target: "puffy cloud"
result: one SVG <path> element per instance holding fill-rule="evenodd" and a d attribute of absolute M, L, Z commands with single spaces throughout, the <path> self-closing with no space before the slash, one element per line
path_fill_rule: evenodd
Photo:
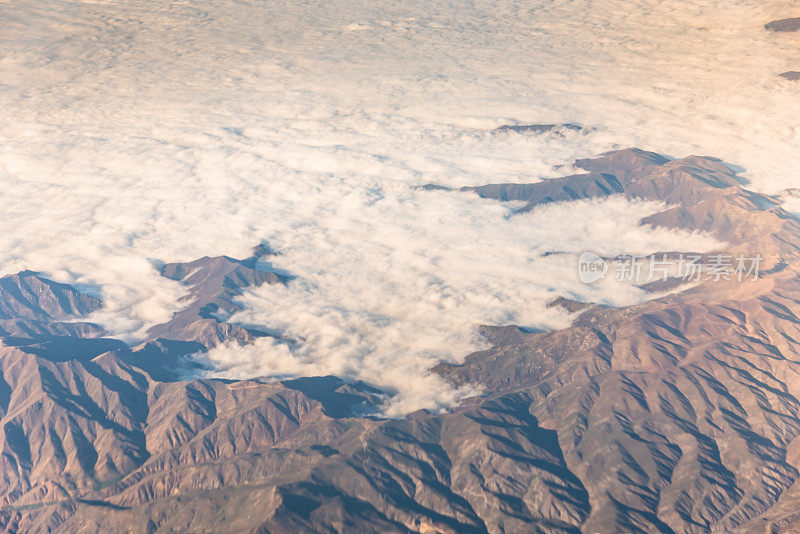
<path fill-rule="evenodd" d="M 283 254 L 275 259 L 276 265 L 298 276 L 286 286 L 263 286 L 243 296 L 244 310 L 229 319 L 237 323 L 266 326 L 298 341 L 293 347 L 266 340 L 249 347 L 225 347 L 211 351 L 207 357 L 221 365 L 225 376 L 332 374 L 362 379 L 400 393 L 388 413 L 409 408 L 436 408 L 469 391 L 454 392 L 427 371 L 439 361 L 457 361 L 485 344 L 475 331 L 478 324 L 515 324 L 538 330 L 568 326 L 571 317 L 559 308 L 547 308 L 546 303 L 562 295 L 613 305 L 628 305 L 646 299 L 644 291 L 610 277 L 603 283 L 588 286 L 577 279 L 577 255 L 588 249 L 610 257 L 621 253 L 644 254 L 662 250 L 710 250 L 719 243 L 703 236 L 637 225 L 641 218 L 665 207 L 655 202 L 630 202 L 622 198 L 547 205 L 525 214 L 511 216 L 511 207 L 464 193 L 404 191 L 385 196 L 375 193 L 370 203 L 363 199 L 354 205 L 345 196 L 329 224 L 298 233 L 280 247 Z"/>
<path fill-rule="evenodd" d="M 432 360 L 458 358 L 476 347 L 474 323 L 512 323 L 555 328 L 570 320 L 542 304 L 564 292 L 620 305 L 643 298 L 634 288 L 578 286 L 572 255 L 540 256 L 547 250 L 653 251 L 684 240 L 683 236 L 637 227 L 637 218 L 657 207 L 614 199 L 577 206 L 551 206 L 521 217 L 508 217 L 508 206 L 465 195 L 415 191 L 412 186 L 432 182 L 453 186 L 530 181 L 564 173 L 555 166 L 619 146 L 641 146 L 677 156 L 700 152 L 742 165 L 756 188 L 775 191 L 794 184 L 800 135 L 793 115 L 798 87 L 775 78 L 796 55 L 795 42 L 763 31 L 762 23 L 783 15 L 784 2 L 693 0 L 654 2 L 558 0 L 521 5 L 507 0 L 451 3 L 365 1 L 330 2 L 104 1 L 29 2 L 10 0 L 0 5 L 5 26 L 0 38 L 0 171 L 4 208 L 0 216 L 0 268 L 5 273 L 29 267 L 101 292 L 108 307 L 99 318 L 112 330 L 131 339 L 172 314 L 184 289 L 158 276 L 153 260 L 186 261 L 204 255 L 245 256 L 254 243 L 266 241 L 284 254 L 277 263 L 299 276 L 287 289 L 268 287 L 245 297 L 248 309 L 236 319 L 279 327 L 306 340 L 288 355 L 269 345 L 212 354 L 231 372 L 300 372 L 304 369 L 361 376 L 410 392 L 399 397 L 397 410 L 444 405 L 457 395 L 425 373 Z M 558 136 L 489 132 L 506 122 L 575 122 L 594 129 Z"/>

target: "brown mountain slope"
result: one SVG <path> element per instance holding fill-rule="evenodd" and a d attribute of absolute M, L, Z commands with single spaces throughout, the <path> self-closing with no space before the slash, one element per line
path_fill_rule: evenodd
<path fill-rule="evenodd" d="M 732 171 L 715 159 L 694 157 L 670 162 L 655 154 L 631 149 L 576 163 L 593 174 L 533 184 L 476 188 L 476 193 L 502 200 L 527 200 L 530 208 L 571 190 L 581 197 L 613 194 L 668 200 L 673 206 L 643 223 L 710 231 L 729 244 L 725 252 L 764 255 L 759 281 L 704 281 L 681 292 L 620 310 L 559 300 L 578 315 L 573 327 L 558 331 L 531 334 L 512 326 L 484 328 L 495 348 L 468 356 L 463 365 L 440 365 L 434 370 L 454 383 L 479 382 L 486 392 L 445 414 L 415 413 L 399 421 L 372 417 L 385 395 L 365 384 L 324 377 L 281 381 L 180 380 L 176 368 L 192 364 L 191 354 L 221 341 L 248 342 L 253 333 L 224 321 L 242 287 L 284 280 L 263 261 L 210 258 L 165 267 L 164 274 L 188 284 L 187 309 L 153 331 L 153 339 L 135 348 L 97 337 L 97 331 L 71 331 L 66 338 L 4 336 L 0 360 L 0 459 L 3 463 L 1 524 L 5 530 L 31 532 L 586 532 L 793 532 L 798 525 L 800 440 L 800 284 L 798 258 L 800 224 L 772 198 L 747 191 Z M 66 319 L 55 312 L 39 319 L 45 326 Z M 45 285 L 36 290 L 42 302 L 57 290 Z M 620 186 L 609 189 L 597 186 L 597 177 Z"/>
<path fill-rule="evenodd" d="M 486 382 L 491 390 L 538 392 L 531 409 L 545 427 L 557 430 L 568 466 L 586 483 L 594 510 L 582 528 L 589 532 L 613 532 L 618 530 L 731 531 L 767 510 L 797 478 L 797 470 L 787 459 L 787 449 L 798 434 L 798 358 L 800 295 L 797 264 L 800 224 L 771 198 L 741 190 L 715 162 L 692 158 L 635 173 L 626 194 L 647 198 L 671 198 L 679 205 L 647 219 L 643 223 L 710 231 L 730 243 L 729 254 L 758 251 L 765 256 L 764 267 L 773 271 L 757 282 L 709 282 L 679 294 L 621 310 L 594 308 L 583 313 L 572 328 L 563 331 L 529 335 L 526 339 L 468 357 L 464 366 L 442 366 L 438 371 L 456 381 Z"/>

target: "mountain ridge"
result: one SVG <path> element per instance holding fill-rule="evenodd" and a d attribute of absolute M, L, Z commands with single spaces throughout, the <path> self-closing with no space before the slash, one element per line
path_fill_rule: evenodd
<path fill-rule="evenodd" d="M 611 308 L 559 299 L 553 303 L 576 313 L 571 327 L 551 332 L 528 332 L 512 326 L 483 327 L 493 347 L 467 356 L 462 364 L 440 364 L 432 370 L 453 384 L 480 384 L 485 392 L 442 414 L 419 411 L 397 420 L 374 417 L 386 396 L 371 386 L 334 377 L 269 380 L 185 379 L 174 370 L 219 343 L 249 343 L 257 334 L 223 320 L 239 306 L 234 299 L 247 287 L 288 281 L 285 273 L 271 272 L 265 248 L 245 260 L 221 257 L 164 266 L 162 273 L 187 285 L 186 308 L 150 332 L 150 339 L 135 347 L 116 345 L 97 329 L 69 331 L 79 347 L 64 352 L 32 330 L 29 337 L 2 335 L 0 395 L 1 524 L 9 531 L 104 531 L 411 532 L 789 532 L 800 523 L 796 513 L 800 425 L 800 283 L 799 279 L 800 224 L 775 198 L 750 191 L 736 173 L 714 158 L 692 157 L 673 161 L 651 152 L 625 149 L 574 164 L 591 174 L 539 182 L 464 189 L 499 201 L 527 199 L 530 209 L 548 202 L 615 194 L 668 201 L 668 208 L 641 223 L 708 232 L 727 243 L 722 252 L 763 255 L 763 274 L 757 281 L 706 281 L 627 308 Z M 41 328 L 80 315 L 99 303 L 54 298 L 63 288 L 33 281 L 50 309 Z"/>

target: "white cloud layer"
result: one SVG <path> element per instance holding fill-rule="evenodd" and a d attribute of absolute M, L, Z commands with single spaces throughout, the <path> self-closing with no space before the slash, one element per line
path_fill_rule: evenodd
<path fill-rule="evenodd" d="M 250 349 L 222 349 L 211 355 L 230 373 L 334 372 L 364 378 L 402 391 L 394 411 L 445 405 L 464 392 L 453 392 L 424 372 L 434 359 L 456 360 L 479 345 L 471 328 L 478 323 L 560 327 L 569 319 L 543 305 L 556 295 L 576 294 L 621 305 L 643 297 L 631 288 L 580 286 L 574 274 L 574 255 L 540 256 L 544 251 L 646 252 L 685 245 L 687 237 L 636 227 L 636 220 L 657 206 L 613 200 L 579 206 L 553 206 L 508 219 L 508 207 L 468 195 L 414 191 L 412 186 L 430 182 L 453 186 L 528 181 L 559 174 L 554 166 L 612 148 L 638 146 L 674 155 L 709 154 L 742 166 L 754 187 L 771 193 L 797 184 L 800 131 L 795 112 L 800 86 L 776 77 L 798 59 L 798 36 L 764 33 L 762 23 L 792 14 L 792 2 L 752 0 L 600 1 L 338 1 L 41 1 L 8 0 L 0 4 L 0 195 L 0 270 L 6 273 L 29 267 L 100 291 L 108 306 L 100 320 L 133 340 L 149 325 L 168 319 L 184 289 L 160 277 L 147 259 L 178 261 L 219 253 L 242 257 L 262 239 L 284 253 L 277 264 L 299 276 L 288 288 L 266 287 L 246 297 L 247 310 L 235 319 L 282 328 L 305 341 L 290 355 L 264 341 Z M 506 122 L 575 122 L 594 129 L 562 137 L 487 132 Z M 695 235 L 695 250 L 710 245 Z"/>
<path fill-rule="evenodd" d="M 475 330 L 479 324 L 501 325 L 514 324 L 535 329 L 566 328 L 571 320 L 566 311 L 545 304 L 562 295 L 613 305 L 627 305 L 646 299 L 644 291 L 609 277 L 604 283 L 588 286 L 578 280 L 577 257 L 582 251 L 593 250 L 606 256 L 683 249 L 689 244 L 700 250 L 710 250 L 720 243 L 698 235 L 637 226 L 639 219 L 665 207 L 656 202 L 629 202 L 623 198 L 548 205 L 527 214 L 509 217 L 509 207 L 493 201 L 478 199 L 471 195 L 438 192 L 422 194 L 405 191 L 386 196 L 374 193 L 352 206 L 344 200 L 336 217 L 323 227 L 314 226 L 296 233 L 282 248 L 287 254 L 275 263 L 299 276 L 285 287 L 263 286 L 241 298 L 246 310 L 233 316 L 231 321 L 268 327 L 300 341 L 295 349 L 265 339 L 250 347 L 226 347 L 212 351 L 209 357 L 221 364 L 224 376 L 247 376 L 330 373 L 357 377 L 402 393 L 388 411 L 395 414 L 421 407 L 434 408 L 448 405 L 456 395 L 473 391 L 452 392 L 426 371 L 439 361 L 457 361 L 485 345 Z"/>

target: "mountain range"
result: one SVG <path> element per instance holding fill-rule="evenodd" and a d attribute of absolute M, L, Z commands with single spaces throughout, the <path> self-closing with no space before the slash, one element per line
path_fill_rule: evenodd
<path fill-rule="evenodd" d="M 467 356 L 461 364 L 441 364 L 430 370 L 454 385 L 475 384 L 484 392 L 443 413 L 420 411 L 393 420 L 379 416 L 388 393 L 371 385 L 334 376 L 239 380 L 200 378 L 207 364 L 201 355 L 221 343 L 247 344 L 264 335 L 288 344 L 300 342 L 271 332 L 228 322 L 247 288 L 288 283 L 292 275 L 273 269 L 270 258 L 277 253 L 260 244 L 249 258 L 211 257 L 163 266 L 160 274 L 187 286 L 181 309 L 166 323 L 150 328 L 145 341 L 133 346 L 113 338 L 89 317 L 103 305 L 99 298 L 27 270 L 0 280 L 0 529 L 22 532 L 413 532 L 424 533 L 797 532 L 800 520 L 800 219 L 783 209 L 779 198 L 747 190 L 747 182 L 715 157 L 672 159 L 632 148 L 574 162 L 582 173 L 528 184 L 497 184 L 463 188 L 487 199 L 520 202 L 515 217 L 544 204 L 618 195 L 666 202 L 667 208 L 642 220 L 640 224 L 709 233 L 726 244 L 720 254 L 761 256 L 759 279 L 680 281 L 654 288 L 650 301 L 622 308 L 577 301 L 567 294 L 552 303 L 574 315 L 571 327 L 536 333 L 514 325 L 483 326 L 481 331 L 493 347 Z"/>

